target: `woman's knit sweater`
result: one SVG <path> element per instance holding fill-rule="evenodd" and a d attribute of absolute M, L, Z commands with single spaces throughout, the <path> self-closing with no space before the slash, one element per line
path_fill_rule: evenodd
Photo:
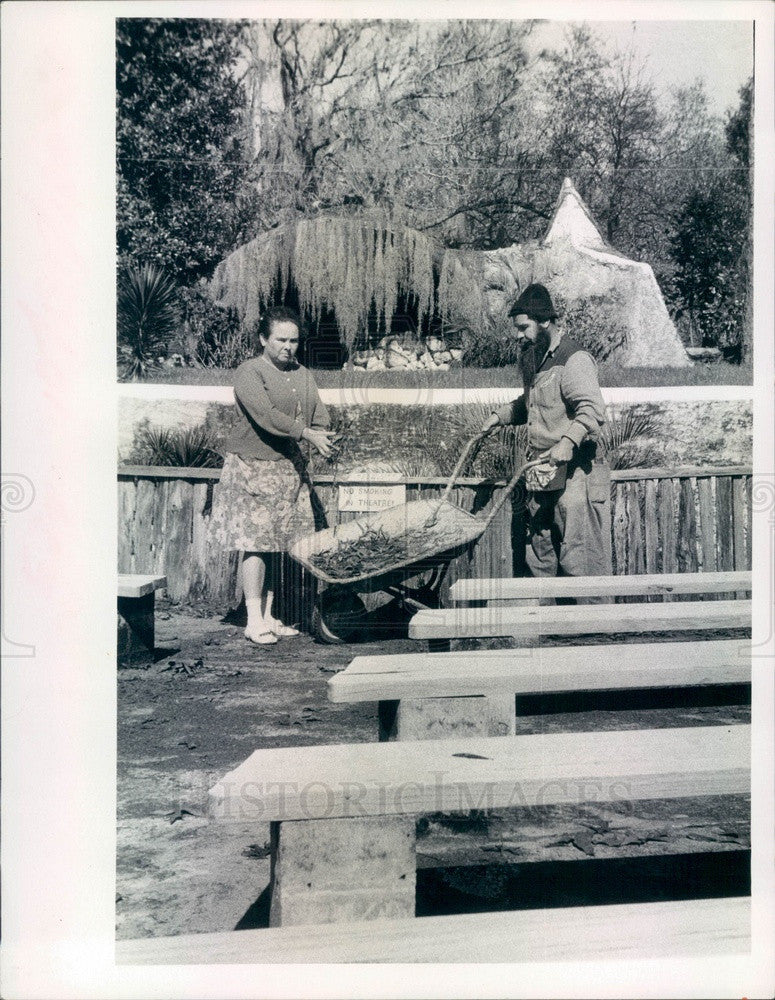
<path fill-rule="evenodd" d="M 299 452 L 299 442 L 305 428 L 328 428 L 329 414 L 321 400 L 311 373 L 300 364 L 284 372 L 260 355 L 241 364 L 235 373 L 234 390 L 238 419 L 225 446 L 227 451 L 236 453 L 243 457 L 254 457 L 270 460 L 295 457 Z"/>

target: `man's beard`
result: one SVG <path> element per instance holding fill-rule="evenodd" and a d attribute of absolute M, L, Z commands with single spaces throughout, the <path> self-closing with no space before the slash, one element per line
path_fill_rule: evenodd
<path fill-rule="evenodd" d="M 537 370 L 548 350 L 551 342 L 551 334 L 545 330 L 539 330 L 534 344 L 528 343 L 521 351 L 519 358 L 519 366 L 525 388 L 529 390 L 535 377 Z"/>

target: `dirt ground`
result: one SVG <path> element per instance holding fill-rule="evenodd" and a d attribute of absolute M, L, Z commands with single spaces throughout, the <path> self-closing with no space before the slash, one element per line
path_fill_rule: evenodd
<path fill-rule="evenodd" d="M 156 625 L 157 662 L 145 669 L 118 669 L 118 756 L 117 937 L 128 938 L 223 930 L 266 924 L 269 824 L 219 825 L 205 819 L 207 789 L 257 748 L 376 741 L 376 704 L 332 704 L 326 698 L 326 681 L 358 654 L 417 651 L 422 645 L 404 638 L 337 646 L 321 646 L 305 635 L 267 647 L 248 646 L 239 627 L 211 610 L 174 607 L 159 601 Z M 418 914 L 736 894 L 749 892 L 749 796 L 729 796 L 666 801 L 562 806 L 422 818 L 418 823 Z M 561 698 L 523 699 L 518 706 L 517 733 L 652 728 L 749 722 L 750 706 L 740 689 L 716 689 L 710 699 L 695 692 L 588 696 L 581 702 Z"/>

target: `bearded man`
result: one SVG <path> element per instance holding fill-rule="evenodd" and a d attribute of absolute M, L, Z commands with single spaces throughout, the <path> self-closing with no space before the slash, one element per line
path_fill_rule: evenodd
<path fill-rule="evenodd" d="M 524 290 L 509 311 L 519 344 L 524 391 L 519 398 L 497 410 L 483 423 L 483 432 L 501 425 L 528 424 L 528 460 L 545 459 L 544 464 L 526 475 L 528 526 L 527 565 L 533 577 L 607 575 L 612 573 L 611 544 L 610 469 L 598 450 L 598 439 L 606 418 L 594 359 L 557 326 L 557 315 L 546 287 L 533 283 Z"/>

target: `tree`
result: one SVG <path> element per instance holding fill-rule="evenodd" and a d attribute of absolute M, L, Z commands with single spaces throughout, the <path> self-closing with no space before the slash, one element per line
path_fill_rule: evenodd
<path fill-rule="evenodd" d="M 736 110 L 729 114 L 725 127 L 726 142 L 728 151 L 734 156 L 742 168 L 748 171 L 752 166 L 752 127 L 753 101 L 753 78 L 750 78 L 740 90 L 740 102 Z"/>
<path fill-rule="evenodd" d="M 263 204 L 266 229 L 300 215 L 377 210 L 422 231 L 434 233 L 449 244 L 470 246 L 497 245 L 514 233 L 513 219 L 524 209 L 547 218 L 549 206 L 530 204 L 521 171 L 522 93 L 527 59 L 523 46 L 531 25 L 527 22 L 452 21 L 426 24 L 403 22 L 278 22 L 253 25 L 253 86 L 264 88 L 259 183 L 271 205 Z"/>
<path fill-rule="evenodd" d="M 656 95 L 645 75 L 645 69 L 632 50 L 608 54 L 587 24 L 570 27 L 565 49 L 549 56 L 542 80 L 545 90 L 544 137 L 547 176 L 554 191 L 558 189 L 563 177 L 570 176 L 601 225 L 608 242 L 625 252 L 632 253 L 640 243 L 640 232 L 652 209 L 644 196 L 644 182 L 658 157 L 661 123 Z"/>
<path fill-rule="evenodd" d="M 707 93 L 701 79 L 690 85 L 676 88 L 664 105 L 657 152 L 651 169 L 642 173 L 642 223 L 638 236 L 638 251 L 653 267 L 669 306 L 677 295 L 673 281 L 675 265 L 670 242 L 675 233 L 676 214 L 694 191 L 705 189 L 708 182 L 728 171 L 729 165 L 725 150 L 721 120 L 711 112 Z"/>
<path fill-rule="evenodd" d="M 117 20 L 117 241 L 121 259 L 161 265 L 182 282 L 189 283 L 208 272 L 230 250 L 249 235 L 253 210 L 247 180 L 248 164 L 243 156 L 245 91 L 235 74 L 245 27 L 239 22 L 219 20 L 130 18 Z"/>
<path fill-rule="evenodd" d="M 750 352 L 752 324 L 751 310 L 752 204 L 750 166 L 751 80 L 740 90 L 740 102 L 736 110 L 728 115 L 725 130 L 727 159 L 725 168 L 710 176 L 704 175 L 698 179 L 676 213 L 674 234 L 671 241 L 678 312 L 687 315 L 692 330 L 704 345 L 719 346 L 730 360 L 740 361 Z"/>

